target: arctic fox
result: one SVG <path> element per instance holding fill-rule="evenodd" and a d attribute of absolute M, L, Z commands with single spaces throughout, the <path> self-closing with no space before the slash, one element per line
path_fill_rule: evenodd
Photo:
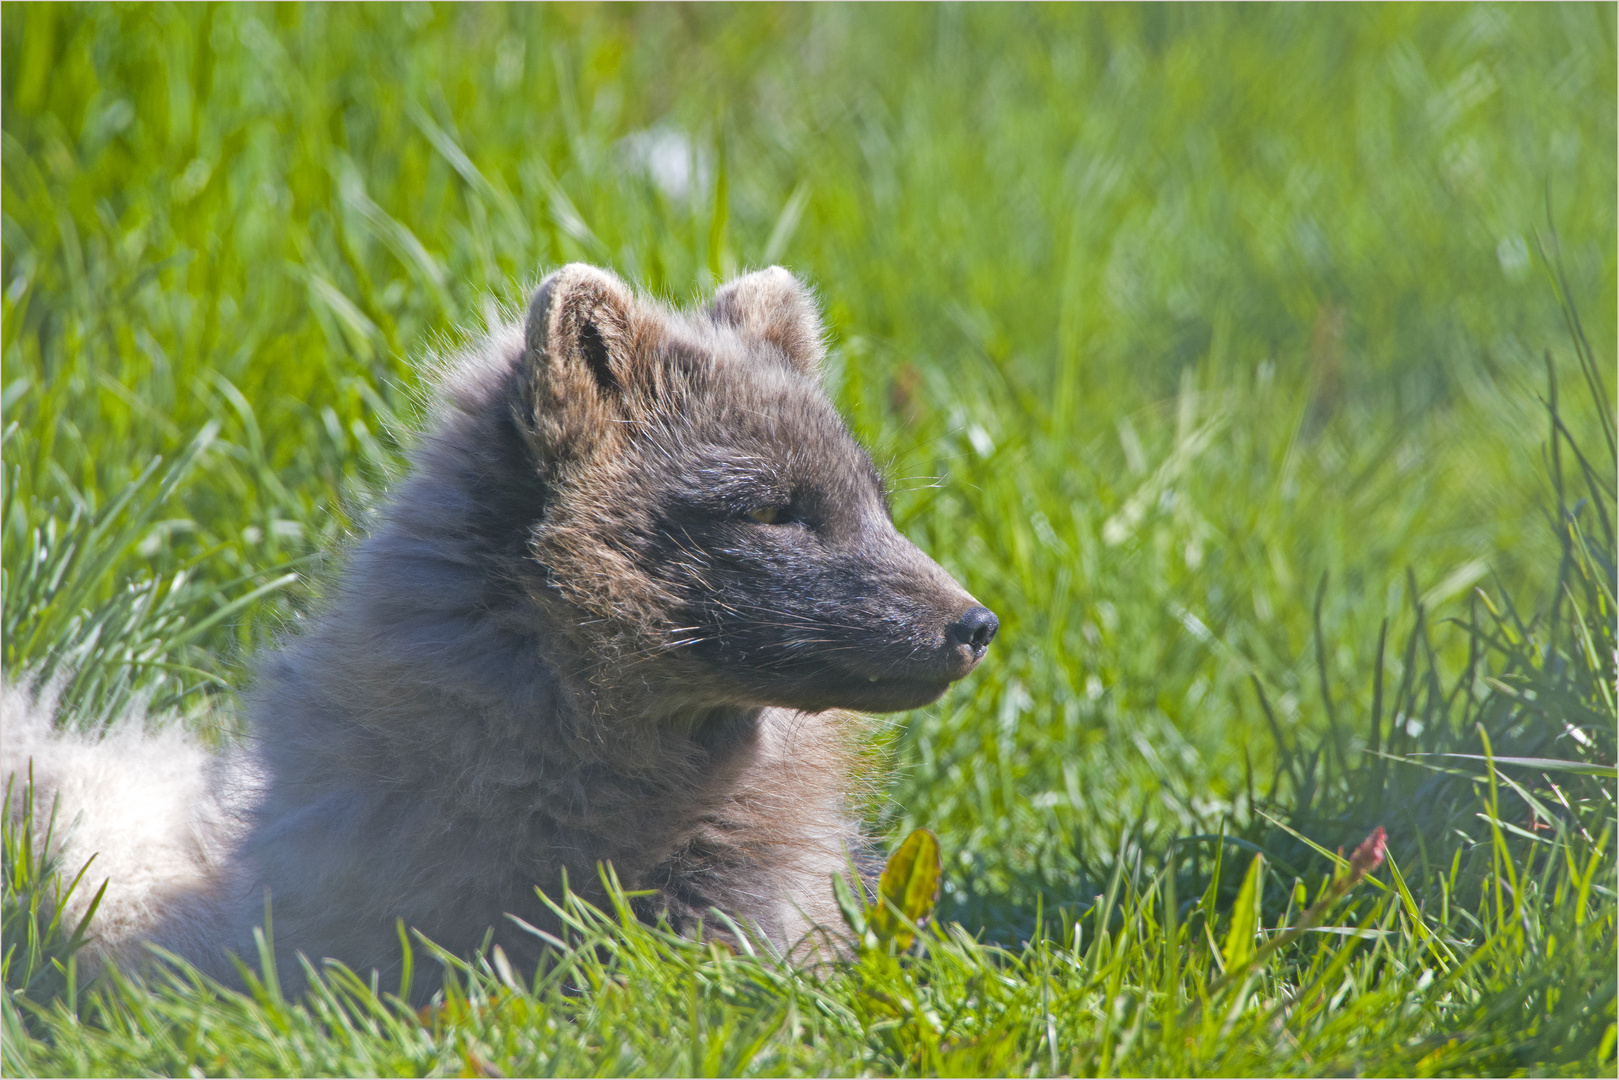
<path fill-rule="evenodd" d="M 978 665 L 998 620 L 893 527 L 881 478 L 816 383 L 824 336 L 811 293 L 780 267 L 736 278 L 699 309 L 679 313 L 633 292 L 609 272 L 576 263 L 551 274 L 533 295 L 524 324 L 505 326 L 446 366 L 411 468 L 368 537 L 353 549 L 321 615 L 263 660 L 246 704 L 252 735 L 232 757 L 211 757 L 176 734 L 141 736 L 138 721 L 100 742 L 50 733 L 44 709 L 7 690 L 3 773 L 21 772 L 32 757 L 41 806 L 60 794 L 62 820 L 82 819 L 70 860 L 101 848 L 112 877 L 97 921 L 99 954 L 133 960 L 151 940 L 230 982 L 233 953 L 249 958 L 269 900 L 281 977 L 297 981 L 297 954 L 387 971 L 399 965 L 398 919 L 455 953 L 472 953 L 490 931 L 512 959 L 534 961 L 542 941 L 507 917 L 556 928 L 536 889 L 602 898 L 598 865 L 609 863 L 645 920 L 664 919 L 683 933 L 723 934 L 716 910 L 786 953 L 838 918 L 831 883 L 863 845 L 848 801 L 863 724 L 847 710 L 892 711 L 926 705 Z"/>

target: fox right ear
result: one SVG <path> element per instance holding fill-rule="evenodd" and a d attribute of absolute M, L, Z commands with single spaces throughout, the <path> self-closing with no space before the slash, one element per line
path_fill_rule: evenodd
<path fill-rule="evenodd" d="M 778 265 L 735 278 L 716 292 L 710 307 L 711 318 L 773 347 L 791 367 L 805 374 L 814 375 L 825 354 L 824 333 L 812 293 L 797 277 Z"/>
<path fill-rule="evenodd" d="M 611 272 L 576 262 L 549 274 L 532 296 L 525 321 L 525 353 L 524 420 L 545 456 L 567 456 L 591 445 L 600 433 L 609 429 L 621 410 L 621 399 L 630 376 L 637 303 L 629 288 Z"/>

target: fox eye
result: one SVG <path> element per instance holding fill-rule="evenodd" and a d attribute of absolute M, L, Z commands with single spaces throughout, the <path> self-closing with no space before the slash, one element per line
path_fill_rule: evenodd
<path fill-rule="evenodd" d="M 760 507 L 747 511 L 747 515 L 751 520 L 763 524 L 776 524 L 785 522 L 788 518 L 787 508 L 778 505 Z"/>

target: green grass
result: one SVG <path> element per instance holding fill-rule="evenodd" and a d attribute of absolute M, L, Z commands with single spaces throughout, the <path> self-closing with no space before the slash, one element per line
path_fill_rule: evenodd
<path fill-rule="evenodd" d="M 143 699 L 227 740 L 254 651 L 318 599 L 327 566 L 397 471 L 425 355 L 455 348 L 560 261 L 593 260 L 678 301 L 745 267 L 780 260 L 820 288 L 834 342 L 827 386 L 895 483 L 895 519 L 1004 620 L 990 663 L 934 708 L 894 719 L 890 797 L 871 814 L 886 836 L 931 827 L 945 848 L 943 898 L 921 950 L 805 972 L 701 948 L 581 907 L 574 949 L 534 980 L 478 958 L 439 1010 L 417 1017 L 362 974 L 331 973 L 301 1005 L 176 980 L 79 986 L 37 857 L 7 832 L 5 933 L 7 953 L 4 1069 L 34 1073 L 255 1072 L 544 1072 L 1611 1073 L 1614 1067 L 1614 696 L 1615 18 L 1611 6 L 931 8 L 74 7 L 5 5 L 0 19 L 0 363 L 4 367 L 3 666 L 61 681 L 64 724 L 105 725 Z M 1337 847 L 1349 849 L 1383 824 L 1393 858 L 1314 929 L 1231 978 L 1220 973 L 1317 899 Z M 657 146 L 687 149 L 685 183 L 646 167 Z M 1509 756 L 1596 765 L 1598 775 L 1504 763 Z"/>

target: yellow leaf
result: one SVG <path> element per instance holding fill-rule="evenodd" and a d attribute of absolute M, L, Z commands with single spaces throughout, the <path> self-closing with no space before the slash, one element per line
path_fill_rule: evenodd
<path fill-rule="evenodd" d="M 869 924 L 881 942 L 893 941 L 900 951 L 909 947 L 914 936 L 896 913 L 901 914 L 912 923 L 920 926 L 931 915 L 937 900 L 942 868 L 939 843 L 935 835 L 925 828 L 913 831 L 890 857 L 880 878 L 878 903 L 870 912 Z"/>

